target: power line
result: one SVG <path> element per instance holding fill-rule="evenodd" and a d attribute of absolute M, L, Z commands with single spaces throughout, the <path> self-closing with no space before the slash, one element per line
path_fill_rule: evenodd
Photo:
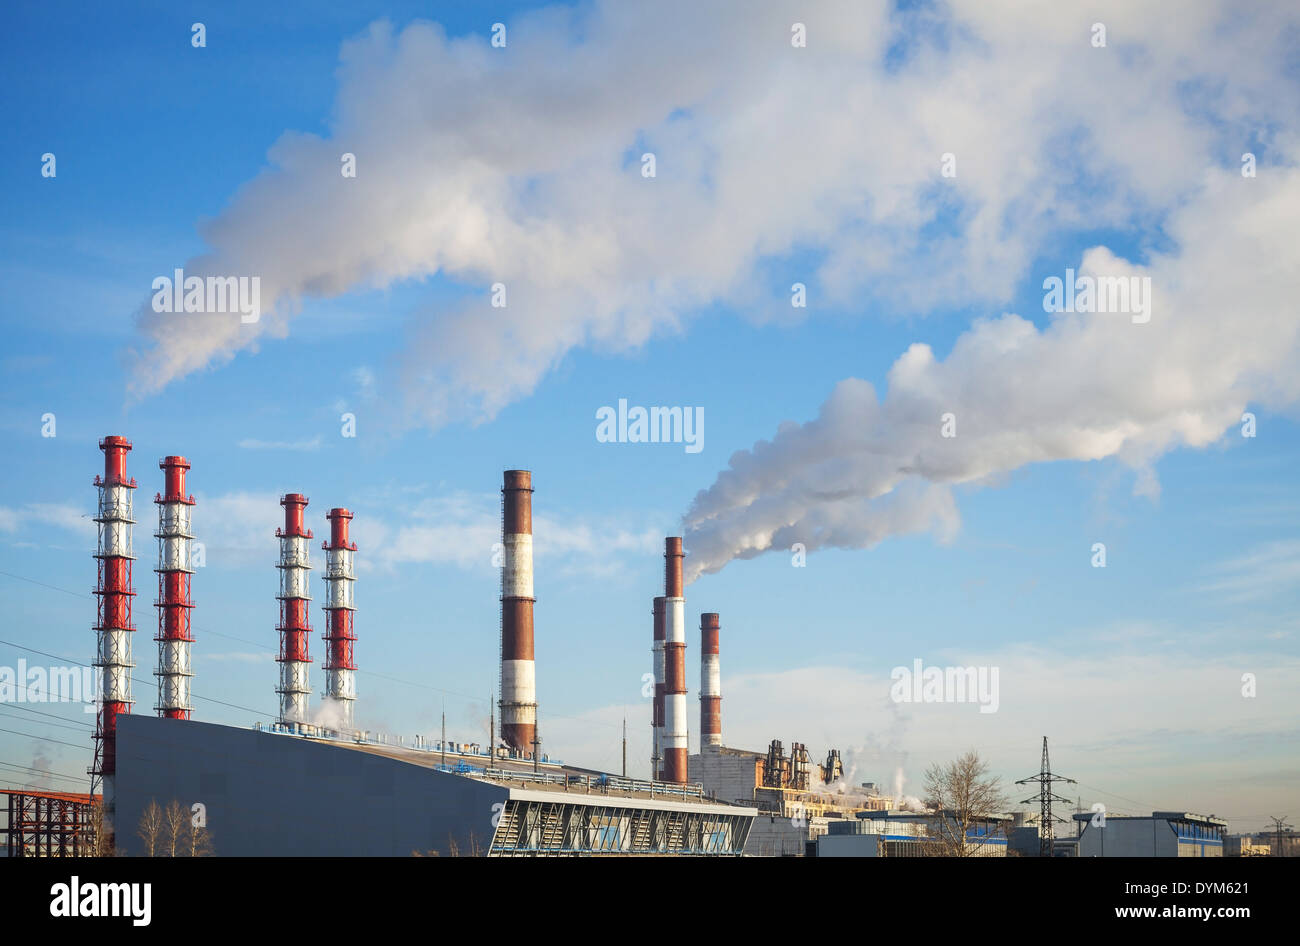
<path fill-rule="evenodd" d="M 27 717 L 9 713 L 4 713 L 5 717 L 13 718 L 25 721 L 34 721 L 41 725 L 58 727 L 68 729 L 79 732 L 88 732 L 87 727 L 80 727 L 72 725 L 68 723 L 53 723 L 40 720 L 32 720 Z M 52 714 L 40 714 L 48 716 Z M 5 704 L 6 706 L 11 704 Z"/>
<path fill-rule="evenodd" d="M 463 698 L 476 704 L 481 702 L 481 697 L 431 685 L 402 679 L 370 670 L 358 669 L 358 673 L 407 685 Z M 92 599 L 92 595 L 53 585 L 0 569 L 0 574 L 80 598 Z M 259 647 L 267 646 L 265 642 L 254 641 L 206 628 L 195 627 L 196 634 L 211 635 Z M 193 698 L 255 713 L 259 716 L 269 715 L 263 711 L 191 693 Z M 606 725 L 616 729 L 620 726 L 616 723 L 603 723 L 570 714 L 550 713 L 550 716 L 583 721 L 588 724 Z M 67 659 L 1 640 L 0 642 L 59 660 Z M 132 681 L 157 688 L 157 684 L 132 677 Z M 81 666 L 91 666 L 77 661 L 66 661 Z M 269 714 L 273 717 L 279 714 Z"/>
<path fill-rule="evenodd" d="M 93 667 L 93 665 L 25 646 L 11 641 L 0 639 L 0 643 L 57 660 L 83 667 Z M 193 698 L 253 713 L 262 716 L 268 715 L 265 711 L 205 696 L 195 693 L 191 693 Z M 132 682 L 157 689 L 157 683 L 136 678 L 131 676 Z M 274 718 L 274 714 L 269 714 Z"/>
<path fill-rule="evenodd" d="M 12 730 L 0 728 L 0 732 L 6 732 L 57 744 L 72 747 L 84 751 L 87 747 L 83 744 L 76 744 L 68 743 L 48 737 Z"/>

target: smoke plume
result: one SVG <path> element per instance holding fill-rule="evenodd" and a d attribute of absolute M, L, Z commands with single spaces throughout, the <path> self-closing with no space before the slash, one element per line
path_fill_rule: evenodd
<path fill-rule="evenodd" d="M 924 344 L 912 344 L 890 368 L 883 398 L 866 380 L 839 381 L 816 418 L 804 424 L 784 423 L 774 437 L 734 454 L 713 485 L 697 494 L 686 515 L 688 580 L 771 550 L 869 547 L 891 536 L 928 530 L 946 538 L 958 526 L 954 486 L 986 484 L 1029 463 L 1116 458 L 1136 471 L 1136 493 L 1156 494 L 1154 462 L 1176 447 L 1205 447 L 1241 422 L 1249 405 L 1287 408 L 1300 400 L 1300 326 L 1292 302 L 1300 269 L 1291 220 L 1300 203 L 1300 170 L 1279 167 L 1254 180 L 1230 171 L 1208 171 L 1199 192 L 1166 225 L 1178 253 L 1153 254 L 1145 267 L 1116 258 L 1103 246 L 1087 251 L 1077 267 L 1081 275 L 1150 277 L 1154 302 L 1149 323 L 1116 313 L 1054 313 L 1040 326 L 1014 313 L 979 321 L 960 337 L 944 360 Z"/>
<path fill-rule="evenodd" d="M 598 1 L 512 17 L 505 49 L 490 47 L 487 33 L 452 38 L 436 23 L 376 24 L 342 46 L 335 105 L 326 135 L 286 132 L 269 148 L 266 165 L 199 231 L 209 251 L 182 264 L 186 275 L 259 275 L 263 316 L 249 325 L 232 315 L 158 313 L 142 304 L 132 384 L 139 396 L 287 333 L 305 303 L 350 292 L 446 279 L 412 315 L 408 338 L 394 345 L 393 397 L 411 421 L 434 427 L 455 420 L 483 420 L 529 392 L 569 351 L 585 345 L 609 354 L 630 351 L 720 304 L 756 320 L 791 319 L 787 279 L 773 279 L 796 255 L 816 258 L 800 275 L 816 305 L 857 312 L 865 299 L 899 313 L 1006 299 L 1049 234 L 1065 229 L 1156 225 L 1198 187 L 1205 167 L 1233 162 L 1251 136 L 1267 134 L 1270 149 L 1295 114 L 1296 91 L 1284 76 L 1297 14 L 1283 5 L 1094 2 L 1085 10 L 999 0 L 901 8 L 888 0 L 786 3 L 745 0 L 643 4 Z M 871 514 L 878 532 L 912 529 L 951 515 L 943 488 Z M 848 390 L 828 407 L 882 412 L 896 424 L 902 401 L 875 408 L 862 391 Z M 1012 342 L 1024 328 L 1014 323 L 980 333 L 983 344 Z M 1092 46 L 1089 26 L 1100 19 L 1109 29 L 1108 47 Z M 925 375 L 923 350 L 901 364 Z M 956 177 L 940 177 L 944 155 L 954 156 Z M 355 177 L 342 176 L 343 155 L 355 157 Z M 497 282 L 506 289 L 502 307 L 488 298 Z M 644 176 L 646 154 L 655 156 L 655 176 Z M 807 45 L 792 42 L 796 15 Z"/>

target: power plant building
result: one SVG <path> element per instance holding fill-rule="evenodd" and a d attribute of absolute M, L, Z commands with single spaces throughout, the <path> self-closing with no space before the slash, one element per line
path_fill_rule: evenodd
<path fill-rule="evenodd" d="M 1074 815 L 1081 828 L 1078 844 L 1078 857 L 1223 857 L 1227 822 L 1215 817 L 1186 812 L 1153 812 L 1151 816 L 1106 815 L 1103 822 L 1088 812 Z"/>
<path fill-rule="evenodd" d="M 698 787 L 631 780 L 556 763 L 492 757 L 476 747 L 406 746 L 243 728 L 141 716 L 122 716 L 118 722 L 118 815 L 121 825 L 139 825 L 148 803 L 178 800 L 187 812 L 200 804 L 214 853 L 224 856 L 472 856 L 691 855 L 736 856 L 743 852 L 754 810 L 711 802 Z M 117 842 L 130 856 L 142 853 L 143 842 L 134 831 L 119 830 Z"/>

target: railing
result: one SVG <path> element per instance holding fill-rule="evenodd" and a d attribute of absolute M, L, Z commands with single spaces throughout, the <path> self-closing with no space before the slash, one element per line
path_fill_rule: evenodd
<path fill-rule="evenodd" d="M 630 779 L 611 775 L 582 776 L 495 769 L 483 769 L 462 764 L 456 766 L 444 765 L 435 766 L 438 770 L 463 774 L 471 774 L 496 781 L 518 781 L 526 783 L 556 785 L 571 789 L 583 790 L 588 793 L 594 790 L 601 793 L 618 792 L 639 792 L 657 796 L 670 796 L 703 800 L 704 795 L 703 786 L 699 783 L 684 785 L 658 781 Z"/>

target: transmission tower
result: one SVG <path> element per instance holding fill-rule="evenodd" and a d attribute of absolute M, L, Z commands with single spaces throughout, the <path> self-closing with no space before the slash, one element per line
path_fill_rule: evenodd
<path fill-rule="evenodd" d="M 1053 793 L 1051 789 L 1054 782 L 1075 784 L 1075 780 L 1054 774 L 1050 770 L 1047 736 L 1043 740 L 1041 769 L 1040 774 L 1016 781 L 1017 785 L 1036 783 L 1040 786 L 1038 795 L 1025 799 L 1022 803 L 1026 804 L 1038 800 L 1040 807 L 1039 821 L 1040 837 L 1040 856 L 1049 857 L 1053 856 L 1054 823 L 1065 823 L 1065 819 L 1054 816 L 1052 810 L 1053 801 L 1069 804 L 1069 799 Z"/>
<path fill-rule="evenodd" d="M 1284 833 L 1292 829 L 1292 826 L 1285 820 L 1285 816 L 1281 817 L 1269 816 L 1269 820 L 1274 824 L 1274 831 L 1273 833 L 1275 842 L 1270 853 L 1274 856 L 1284 856 L 1283 851 L 1283 841 Z"/>

